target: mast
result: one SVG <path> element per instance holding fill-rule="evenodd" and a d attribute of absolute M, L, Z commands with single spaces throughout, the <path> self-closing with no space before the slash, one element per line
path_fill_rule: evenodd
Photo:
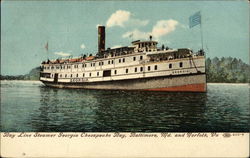
<path fill-rule="evenodd" d="M 201 41 L 202 51 L 203 49 L 203 34 L 202 25 L 202 21 L 201 10 L 200 12 L 200 31 L 201 37 Z"/>

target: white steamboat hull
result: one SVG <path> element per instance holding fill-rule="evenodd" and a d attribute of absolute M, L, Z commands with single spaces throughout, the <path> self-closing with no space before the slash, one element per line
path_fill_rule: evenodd
<path fill-rule="evenodd" d="M 110 81 L 90 82 L 69 82 L 65 83 L 61 82 L 57 82 L 41 81 L 47 86 L 58 88 L 73 88 L 94 89 L 116 90 L 136 90 L 157 91 L 168 91 L 189 92 L 206 92 L 206 77 L 205 73 L 199 73 L 195 74 L 190 74 L 170 76 L 161 76 L 157 77 L 141 78 L 134 79 L 114 80 Z"/>

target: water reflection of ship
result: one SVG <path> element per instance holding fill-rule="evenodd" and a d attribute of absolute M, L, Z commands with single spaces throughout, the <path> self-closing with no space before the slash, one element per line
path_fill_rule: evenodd
<path fill-rule="evenodd" d="M 101 132 L 141 132 L 148 131 L 146 132 L 179 131 L 199 131 L 199 125 L 205 123 L 204 114 L 207 95 L 204 93 L 173 93 L 151 92 L 121 91 L 89 90 L 81 91 L 82 90 L 63 89 L 59 90 L 43 86 L 39 88 L 41 94 L 39 111 L 40 115 L 33 116 L 32 123 L 33 127 L 38 131 L 68 131 Z"/>
<path fill-rule="evenodd" d="M 113 91 L 107 92 L 109 91 L 100 93 L 97 98 L 99 105 L 96 112 L 96 124 L 98 124 L 98 129 L 94 131 L 131 132 L 164 132 L 162 131 L 180 132 L 197 131 L 202 130 L 202 125 L 205 121 L 204 115 L 205 111 L 207 95 L 203 93 L 193 94 L 195 93 L 171 93 L 153 92 L 119 91 L 117 92 Z"/>

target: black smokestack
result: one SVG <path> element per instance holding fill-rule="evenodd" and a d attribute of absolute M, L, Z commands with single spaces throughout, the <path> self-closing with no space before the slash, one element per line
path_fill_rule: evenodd
<path fill-rule="evenodd" d="M 105 51 L 105 26 L 98 26 L 98 52 Z"/>

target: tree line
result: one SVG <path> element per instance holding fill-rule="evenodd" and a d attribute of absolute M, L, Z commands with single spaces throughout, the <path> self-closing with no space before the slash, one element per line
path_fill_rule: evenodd
<path fill-rule="evenodd" d="M 28 74 L 22 75 L 10 76 L 12 75 L 0 75 L 0 80 L 39 80 L 40 72 L 40 67 L 35 67 L 37 68 L 33 68 Z"/>
<path fill-rule="evenodd" d="M 209 58 L 206 59 L 206 68 L 207 78 L 207 82 L 224 83 L 248 83 L 250 82 L 249 78 L 250 72 L 250 65 L 245 63 L 240 59 L 229 57 L 223 57 L 221 58 L 215 57 L 211 59 Z"/>

